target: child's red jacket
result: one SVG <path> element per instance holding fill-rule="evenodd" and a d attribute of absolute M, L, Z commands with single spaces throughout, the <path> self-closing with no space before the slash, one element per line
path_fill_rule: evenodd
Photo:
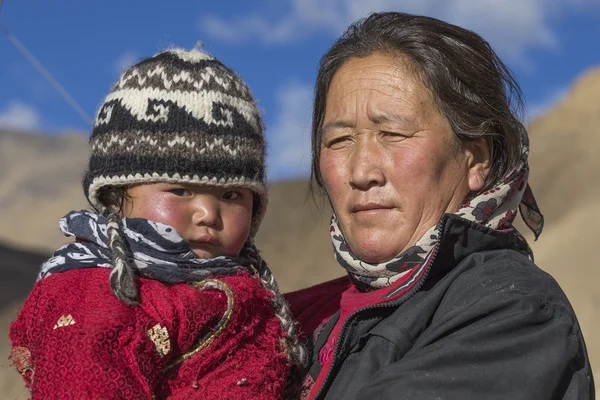
<path fill-rule="evenodd" d="M 109 284 L 110 270 L 105 268 L 81 268 L 53 274 L 37 282 L 17 319 L 11 326 L 10 335 L 13 344 L 12 359 L 30 389 L 33 399 L 276 399 L 281 398 L 289 370 L 289 364 L 281 346 L 284 333 L 271 305 L 271 293 L 263 288 L 258 278 L 242 273 L 232 276 L 215 278 L 220 288 L 206 287 L 202 289 L 186 284 L 167 285 L 155 280 L 139 278 L 140 306 L 128 306 L 119 301 L 111 291 Z"/>

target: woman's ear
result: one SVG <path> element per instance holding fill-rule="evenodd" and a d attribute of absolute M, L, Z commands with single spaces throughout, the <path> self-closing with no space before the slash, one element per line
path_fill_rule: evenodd
<path fill-rule="evenodd" d="M 488 175 L 490 171 L 492 150 L 493 151 L 491 141 L 481 138 L 476 140 L 470 141 L 464 144 L 464 151 L 469 163 L 468 181 L 470 192 L 479 192 L 484 186 Z"/>

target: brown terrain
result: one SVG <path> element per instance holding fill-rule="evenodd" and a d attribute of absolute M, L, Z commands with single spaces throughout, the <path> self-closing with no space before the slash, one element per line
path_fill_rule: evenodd
<path fill-rule="evenodd" d="M 596 281 L 600 276 L 600 267 L 593 254 L 600 238 L 600 156 L 600 68 L 584 73 L 574 84 L 564 99 L 545 114 L 530 124 L 531 154 L 530 158 L 531 172 L 530 181 L 546 219 L 545 232 L 537 242 L 531 241 L 538 265 L 556 278 L 569 297 L 576 311 L 585 336 L 596 378 L 600 377 L 600 288 Z M 80 180 L 87 154 L 86 139 L 79 135 L 43 136 L 38 134 L 8 132 L 0 130 L 0 280 L 0 392 L 5 399 L 24 399 L 28 396 L 8 360 L 9 346 L 7 335 L 9 324 L 32 285 L 39 263 L 66 239 L 58 232 L 57 220 L 70 209 L 87 207 L 81 191 Z M 259 246 L 285 290 L 305 287 L 344 274 L 333 259 L 327 228 L 329 217 L 326 204 L 316 208 L 309 195 L 306 180 L 278 182 L 271 185 L 269 210 L 258 237 Z"/>

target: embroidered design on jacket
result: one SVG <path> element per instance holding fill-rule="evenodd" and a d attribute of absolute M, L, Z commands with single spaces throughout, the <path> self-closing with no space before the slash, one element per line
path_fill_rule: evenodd
<path fill-rule="evenodd" d="M 170 340 L 169 335 L 167 328 L 160 325 L 161 324 L 157 324 L 147 331 L 148 336 L 155 346 L 157 351 L 162 359 L 165 356 L 170 352 L 171 348 Z"/>
<path fill-rule="evenodd" d="M 28 372 L 31 372 L 30 380 L 33 381 L 33 377 L 34 371 L 32 359 L 30 350 L 27 347 L 17 346 L 12 349 L 10 357 L 19 374 L 24 375 Z"/>
<path fill-rule="evenodd" d="M 189 283 L 191 286 L 201 291 L 204 290 L 219 290 L 225 293 L 227 300 L 227 308 L 220 320 L 212 330 L 197 342 L 197 344 L 189 351 L 174 360 L 166 366 L 166 369 L 170 369 L 180 364 L 201 351 L 210 345 L 225 329 L 229 323 L 233 312 L 234 302 L 234 294 L 231 288 L 226 283 L 221 280 L 215 279 L 207 279 L 202 281 Z"/>
<path fill-rule="evenodd" d="M 54 325 L 53 330 L 60 328 L 66 327 L 70 325 L 74 325 L 76 322 L 72 315 L 71 314 L 65 315 L 63 314 L 58 320 L 56 324 Z"/>

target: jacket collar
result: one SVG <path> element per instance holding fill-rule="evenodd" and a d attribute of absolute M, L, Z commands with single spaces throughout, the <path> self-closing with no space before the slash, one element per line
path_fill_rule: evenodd
<path fill-rule="evenodd" d="M 418 289 L 424 284 L 425 280 L 438 279 L 449 272 L 465 258 L 473 253 L 501 249 L 511 249 L 521 252 L 527 256 L 527 245 L 514 227 L 504 230 L 495 230 L 465 219 L 453 214 L 445 214 L 442 218 L 440 224 L 440 240 L 422 264 L 414 268 L 408 279 L 394 283 L 382 298 L 382 302 L 390 302 L 397 299 L 407 292 Z"/>

